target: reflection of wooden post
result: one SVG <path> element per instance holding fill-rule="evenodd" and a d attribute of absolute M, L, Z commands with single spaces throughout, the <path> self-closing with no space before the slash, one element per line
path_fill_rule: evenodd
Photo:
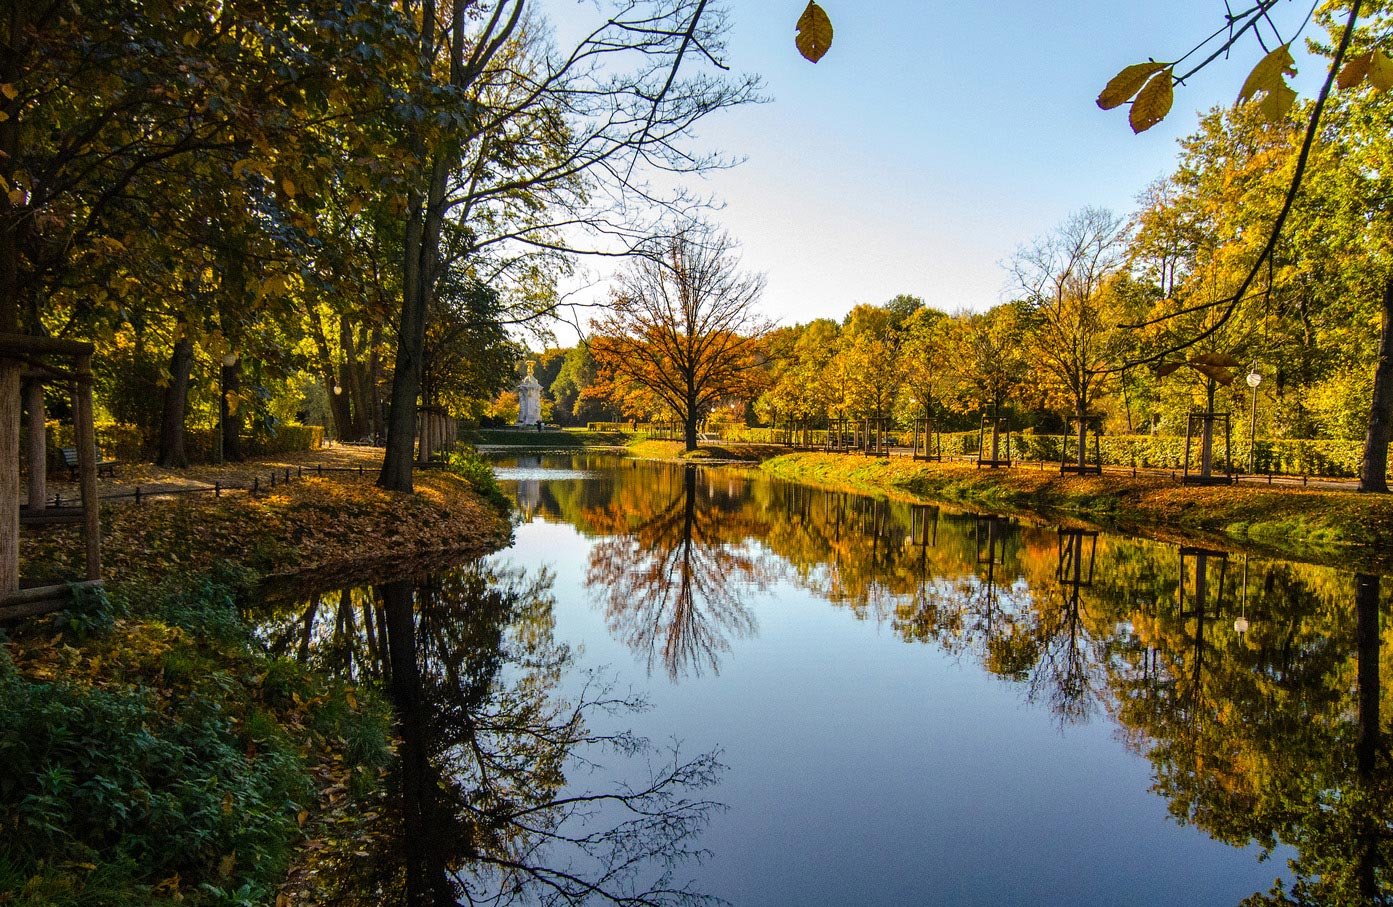
<path fill-rule="evenodd" d="M 77 384 L 74 403 L 75 427 L 75 438 L 78 451 L 81 497 L 83 505 L 83 538 L 86 551 L 86 580 L 101 580 L 100 521 L 97 474 L 97 460 L 92 391 L 91 356 L 86 354 L 76 360 Z"/>
<path fill-rule="evenodd" d="M 34 376 L 26 387 L 26 403 L 29 419 L 29 429 L 27 459 L 29 467 L 27 509 L 31 511 L 39 511 L 46 507 L 46 425 L 43 382 Z"/>

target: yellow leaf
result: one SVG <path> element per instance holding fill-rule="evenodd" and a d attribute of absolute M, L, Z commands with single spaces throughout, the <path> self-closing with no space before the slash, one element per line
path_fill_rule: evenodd
<path fill-rule="evenodd" d="M 1098 97 L 1096 103 L 1102 110 L 1110 110 L 1133 98 L 1150 77 L 1166 68 L 1166 64 L 1150 61 L 1145 63 L 1135 64 L 1126 67 L 1110 80 Z"/>
<path fill-rule="evenodd" d="M 198 45 L 200 38 L 199 34 L 195 30 L 190 30 L 185 32 L 182 38 L 182 43 L 190 47 L 195 47 Z"/>
<path fill-rule="evenodd" d="M 309 814 L 308 810 L 301 809 L 297 815 L 297 823 L 300 827 L 304 827 L 308 818 Z"/>
<path fill-rule="evenodd" d="M 12 100 L 16 98 L 18 94 L 17 89 L 10 83 L 0 84 L 0 93 L 5 99 Z"/>
<path fill-rule="evenodd" d="M 226 793 L 222 801 L 221 809 L 222 815 L 230 815 L 233 810 L 233 797 L 231 793 Z"/>
<path fill-rule="evenodd" d="M 358 702 L 353 691 L 351 689 L 345 691 L 345 699 L 351 710 L 356 711 L 358 710 Z"/>
<path fill-rule="evenodd" d="M 236 851 L 223 857 L 219 864 L 218 872 L 220 877 L 225 878 L 230 877 L 235 867 L 236 859 Z"/>
<path fill-rule="evenodd" d="M 1129 115 L 1129 121 L 1134 133 L 1140 133 L 1159 123 L 1168 114 L 1173 102 L 1172 70 L 1168 67 L 1150 78 L 1136 96 Z"/>
<path fill-rule="evenodd" d="M 1283 82 L 1265 93 L 1258 106 L 1263 118 L 1267 121 L 1273 123 L 1283 120 L 1288 112 L 1293 106 L 1296 99 L 1296 91 Z"/>
<path fill-rule="evenodd" d="M 1286 76 L 1296 74 L 1295 62 L 1288 45 L 1283 44 L 1264 56 L 1248 75 L 1241 89 L 1238 99 L 1239 104 L 1255 99 L 1259 93 L 1264 93 L 1270 98 L 1275 95 L 1286 97 L 1280 89 L 1289 89 L 1285 81 Z M 1281 102 L 1269 105 L 1265 104 L 1262 109 L 1265 116 L 1276 110 L 1285 113 L 1285 108 Z"/>
<path fill-rule="evenodd" d="M 833 26 L 826 13 L 814 0 L 810 0 L 808 5 L 797 21 L 796 28 L 798 33 L 795 40 L 796 46 L 802 56 L 811 62 L 816 63 L 825 55 L 833 42 Z"/>
<path fill-rule="evenodd" d="M 5 111 L 0 111 L 0 122 L 8 121 L 9 117 L 8 113 L 4 112 Z"/>
<path fill-rule="evenodd" d="M 1373 51 L 1368 74 L 1368 79 L 1371 85 L 1378 91 L 1386 91 L 1393 87 L 1393 58 L 1381 50 Z"/>
<path fill-rule="evenodd" d="M 233 178 L 240 180 L 244 173 L 255 163 L 249 158 L 239 160 L 233 164 L 232 171 Z"/>
<path fill-rule="evenodd" d="M 286 195 L 291 198 L 295 197 L 298 191 L 297 187 L 293 180 L 287 176 L 282 179 L 282 188 Z"/>
<path fill-rule="evenodd" d="M 1364 80 L 1369 73 L 1373 53 L 1369 52 L 1352 57 L 1342 68 L 1337 77 L 1336 85 L 1339 89 L 1344 90 L 1354 87 Z"/>
<path fill-rule="evenodd" d="M 10 204 L 17 207 L 23 204 L 25 199 L 25 194 L 23 190 L 18 188 L 13 188 L 7 194 Z"/>

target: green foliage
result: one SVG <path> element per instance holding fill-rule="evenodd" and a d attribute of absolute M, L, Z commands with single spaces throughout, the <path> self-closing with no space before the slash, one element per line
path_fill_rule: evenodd
<path fill-rule="evenodd" d="M 9 664 L 0 666 L 0 695 L 7 707 L 0 716 L 0 757 L 8 768 L 0 789 L 0 813 L 9 832 L 3 860 L 26 880 L 23 888 L 47 898 L 70 889 L 73 903 L 139 903 L 160 900 L 159 885 L 175 876 L 196 890 L 192 903 L 228 903 L 239 889 L 263 901 L 286 868 L 298 810 L 311 801 L 311 786 L 294 752 L 282 738 L 261 740 L 253 757 L 223 700 L 233 680 L 205 659 L 188 656 L 187 670 L 176 670 L 172 652 L 164 666 L 190 686 L 169 701 L 147 686 L 112 691 L 65 682 L 41 683 L 20 678 Z"/>
<path fill-rule="evenodd" d="M 494 474 L 492 464 L 484 457 L 472 451 L 454 451 L 446 462 L 446 468 L 452 473 L 465 479 L 475 491 L 501 512 L 508 513 L 511 509 L 511 502 L 501 489 Z"/>

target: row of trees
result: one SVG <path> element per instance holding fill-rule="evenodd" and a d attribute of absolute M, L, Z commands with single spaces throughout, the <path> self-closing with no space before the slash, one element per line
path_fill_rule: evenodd
<path fill-rule="evenodd" d="M 691 148 L 691 127 L 709 113 L 755 98 L 756 80 L 722 73 L 724 13 L 704 0 L 626 0 L 598 10 L 580 39 L 562 44 L 527 0 L 361 0 L 282 5 L 254 1 L 126 4 L 19 2 L 0 18 L 0 333 L 92 339 L 97 345 L 99 405 L 107 416 L 142 426 L 160 463 L 187 463 L 185 428 L 191 421 L 222 424 L 224 452 L 235 459 L 245 430 L 322 409 L 341 438 L 384 435 L 389 448 L 380 483 L 409 490 L 416 410 L 490 397 L 510 380 L 517 337 L 557 309 L 556 283 L 577 251 L 630 252 L 659 232 L 655 224 L 688 211 L 690 199 L 649 185 L 653 173 L 698 171 L 723 162 Z M 16 475 L 20 362 L 0 363 L 0 464 Z M 17 510 L 16 481 L 6 480 L 0 506 Z"/>
<path fill-rule="evenodd" d="M 752 314 L 759 281 L 742 275 L 729 244 L 684 240 L 667 262 L 636 268 L 618 292 L 615 315 L 599 323 L 589 349 L 599 368 L 590 392 L 633 416 L 664 415 L 684 421 L 691 445 L 695 424 L 728 405 L 768 424 L 824 424 L 837 419 L 933 419 L 941 426 L 967 427 L 975 413 L 1000 414 L 1007 408 L 1079 426 L 1102 417 L 1109 430 L 1182 432 L 1189 411 L 1246 410 L 1248 388 L 1234 379 L 1253 370 L 1263 379 L 1262 433 L 1279 438 L 1364 438 L 1363 488 L 1387 491 L 1387 450 L 1393 411 L 1393 273 L 1389 261 L 1390 221 L 1383 175 L 1393 166 L 1393 139 L 1386 127 L 1393 105 L 1387 95 L 1350 93 L 1329 102 L 1320 145 L 1305 163 L 1305 184 L 1270 255 L 1263 253 L 1276 212 L 1285 205 L 1308 111 L 1299 108 L 1276 124 L 1251 106 L 1213 110 L 1183 143 L 1177 170 L 1148 188 L 1130 218 L 1087 207 L 1015 252 L 1007 264 L 1010 300 L 987 311 L 946 313 L 905 295 L 878 306 L 858 304 L 841 323 L 824 319 L 774 330 Z M 696 261 L 703 271 L 719 270 L 722 282 L 691 276 Z M 1267 262 L 1251 280 L 1252 261 Z"/>

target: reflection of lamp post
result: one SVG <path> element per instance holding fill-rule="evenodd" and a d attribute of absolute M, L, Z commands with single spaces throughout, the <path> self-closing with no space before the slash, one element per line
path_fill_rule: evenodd
<path fill-rule="evenodd" d="M 1234 630 L 1241 637 L 1249 630 L 1249 622 L 1246 616 L 1246 603 L 1248 596 L 1248 557 L 1245 553 L 1244 558 L 1242 584 L 1241 609 L 1240 616 L 1234 621 Z"/>
<path fill-rule="evenodd" d="M 1262 377 L 1254 365 L 1246 377 L 1246 381 L 1252 390 L 1252 397 L 1250 421 L 1250 451 L 1249 474 L 1255 474 L 1255 437 L 1258 388 L 1262 381 Z"/>

